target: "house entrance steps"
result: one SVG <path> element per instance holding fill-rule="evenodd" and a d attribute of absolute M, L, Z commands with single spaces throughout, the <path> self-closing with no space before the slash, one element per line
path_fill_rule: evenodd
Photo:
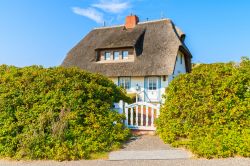
<path fill-rule="evenodd" d="M 167 144 L 164 144 L 162 140 L 157 136 L 149 135 L 141 135 L 143 136 L 138 136 L 131 140 L 126 144 L 122 150 L 118 151 L 111 152 L 109 155 L 109 160 L 168 160 L 183 159 L 187 159 L 191 158 L 192 154 L 184 150 L 176 148 L 174 148 Z"/>

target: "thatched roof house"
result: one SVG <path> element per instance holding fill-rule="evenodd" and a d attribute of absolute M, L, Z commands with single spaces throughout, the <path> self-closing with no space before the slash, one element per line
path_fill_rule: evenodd
<path fill-rule="evenodd" d="M 74 47 L 70 50 L 63 62 L 62 66 L 68 67 L 72 66 L 76 66 L 91 72 L 100 73 L 109 77 L 118 79 L 115 83 L 119 84 L 119 80 L 118 77 L 145 77 L 156 76 L 160 78 L 171 76 L 173 75 L 177 67 L 178 56 L 181 55 L 181 62 L 183 60 L 184 68 L 182 72 L 191 72 L 191 61 L 192 55 L 184 44 L 185 34 L 178 28 L 174 24 L 170 19 L 163 19 L 154 21 L 140 22 L 138 16 L 128 16 L 126 19 L 126 24 L 118 26 L 98 28 L 94 29 L 86 36 Z M 143 84 L 144 89 L 146 88 Z M 131 85 L 131 80 L 129 84 Z"/>
<path fill-rule="evenodd" d="M 72 66 L 76 66 L 89 71 L 103 74 L 107 76 L 135 76 L 158 75 L 169 75 L 173 74 L 176 58 L 179 50 L 181 50 L 185 56 L 186 66 L 188 73 L 191 69 L 191 55 L 184 43 L 185 34 L 178 28 L 174 24 L 170 19 L 164 19 L 156 21 L 151 21 L 139 23 L 134 28 L 128 29 L 123 25 L 121 26 L 97 28 L 93 30 L 85 37 L 69 52 L 62 65 L 67 67 Z M 136 55 L 133 62 L 99 63 L 97 55 L 98 51 L 108 49 L 121 49 L 124 48 L 131 48 L 135 49 Z"/>

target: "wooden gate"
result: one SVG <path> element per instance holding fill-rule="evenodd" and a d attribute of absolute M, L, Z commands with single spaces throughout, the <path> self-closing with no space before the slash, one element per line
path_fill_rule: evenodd
<path fill-rule="evenodd" d="M 124 112 L 126 116 L 125 125 L 132 129 L 143 130 L 155 130 L 155 119 L 158 118 L 160 111 L 160 104 L 156 105 L 150 103 L 144 102 L 138 102 L 128 105 L 126 102 L 125 105 L 125 112 Z"/>

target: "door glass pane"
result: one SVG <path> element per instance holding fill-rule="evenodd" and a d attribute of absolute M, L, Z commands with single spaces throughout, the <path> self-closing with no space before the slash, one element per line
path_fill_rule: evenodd
<path fill-rule="evenodd" d="M 148 89 L 151 90 L 157 90 L 157 78 L 149 78 L 148 83 Z"/>
<path fill-rule="evenodd" d="M 153 90 L 156 90 L 157 88 L 157 81 L 158 80 L 154 79 L 153 84 Z"/>

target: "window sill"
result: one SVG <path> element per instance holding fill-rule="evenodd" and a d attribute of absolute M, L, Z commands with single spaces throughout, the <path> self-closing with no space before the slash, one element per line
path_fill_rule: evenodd
<path fill-rule="evenodd" d="M 134 59 L 125 59 L 121 60 L 106 60 L 98 61 L 95 63 L 119 63 L 130 62 L 134 62 Z"/>

